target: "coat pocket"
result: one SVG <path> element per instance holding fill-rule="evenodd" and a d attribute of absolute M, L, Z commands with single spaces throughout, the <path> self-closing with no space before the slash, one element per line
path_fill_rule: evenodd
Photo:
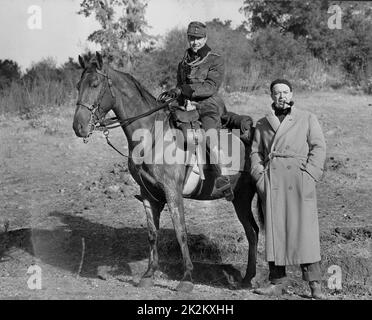
<path fill-rule="evenodd" d="M 311 176 L 310 174 L 303 170 L 302 173 L 302 196 L 305 201 L 311 201 L 315 200 L 316 196 L 315 181 Z"/>

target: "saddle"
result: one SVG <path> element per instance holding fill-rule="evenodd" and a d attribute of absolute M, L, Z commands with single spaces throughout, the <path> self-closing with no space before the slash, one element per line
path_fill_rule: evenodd
<path fill-rule="evenodd" d="M 184 131 L 185 128 L 194 128 L 199 125 L 200 128 L 199 115 L 197 109 L 188 111 L 180 109 L 176 109 L 171 111 L 172 118 L 176 126 L 177 127 Z"/>
<path fill-rule="evenodd" d="M 187 150 L 189 146 L 192 146 L 192 153 L 195 155 L 196 165 L 203 181 L 205 179 L 203 171 L 202 161 L 201 157 L 202 157 L 200 148 L 198 138 L 197 130 L 201 128 L 200 116 L 196 104 L 189 101 L 185 107 L 174 106 L 170 106 L 170 120 L 176 129 L 177 128 L 181 131 L 184 138 L 184 142 L 183 146 L 184 150 Z"/>
<path fill-rule="evenodd" d="M 199 120 L 200 116 L 198 110 L 197 103 L 188 101 L 186 105 L 182 107 L 176 106 L 170 106 L 171 119 L 176 128 L 180 129 L 183 133 L 186 140 L 187 138 L 187 129 L 198 129 L 202 126 Z"/>

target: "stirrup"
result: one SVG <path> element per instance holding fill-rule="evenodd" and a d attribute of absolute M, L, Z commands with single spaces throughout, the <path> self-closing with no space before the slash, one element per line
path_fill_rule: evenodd
<path fill-rule="evenodd" d="M 216 183 L 215 183 L 217 191 L 222 192 L 224 196 L 227 201 L 233 201 L 234 197 L 234 194 L 230 183 L 230 179 L 228 177 L 220 176 L 216 179 Z"/>

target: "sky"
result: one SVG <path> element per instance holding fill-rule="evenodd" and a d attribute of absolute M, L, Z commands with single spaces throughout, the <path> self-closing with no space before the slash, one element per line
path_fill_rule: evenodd
<path fill-rule="evenodd" d="M 0 59 L 11 59 L 17 62 L 23 71 L 31 66 L 32 62 L 39 62 L 42 58 L 51 57 L 56 60 L 59 65 L 71 57 L 75 58 L 87 48 L 94 50 L 99 48 L 86 40 L 88 35 L 100 27 L 93 17 L 88 18 L 77 14 L 81 0 L 0 0 L 1 7 L 0 14 Z M 146 19 L 151 28 L 147 32 L 153 35 L 163 35 L 174 27 L 182 28 L 187 26 L 190 21 L 197 20 L 204 22 L 217 18 L 223 21 L 231 19 L 233 27 L 239 25 L 245 18 L 238 10 L 243 4 L 243 0 L 147 0 Z"/>

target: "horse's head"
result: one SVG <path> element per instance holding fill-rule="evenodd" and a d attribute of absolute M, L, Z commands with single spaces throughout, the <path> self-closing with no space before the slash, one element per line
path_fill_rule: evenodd
<path fill-rule="evenodd" d="M 103 69 L 103 62 L 102 57 L 97 51 L 95 56 L 91 58 L 88 62 L 79 55 L 79 62 L 83 70 L 80 81 L 77 83 L 78 97 L 73 123 L 73 127 L 75 134 L 79 137 L 87 138 L 92 132 L 96 124 L 107 114 L 114 104 L 114 96 L 111 85 L 111 80 Z"/>

